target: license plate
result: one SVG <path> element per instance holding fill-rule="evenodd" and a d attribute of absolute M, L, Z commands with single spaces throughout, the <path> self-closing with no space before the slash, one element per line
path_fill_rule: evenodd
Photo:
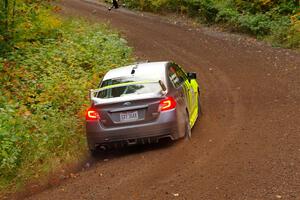
<path fill-rule="evenodd" d="M 120 113 L 120 122 L 122 122 L 133 121 L 138 120 L 138 111 L 134 111 L 132 112 Z"/>

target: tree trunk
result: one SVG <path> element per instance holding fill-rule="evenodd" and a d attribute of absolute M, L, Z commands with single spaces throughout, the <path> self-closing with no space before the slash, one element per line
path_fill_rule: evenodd
<path fill-rule="evenodd" d="M 8 23 L 9 13 L 9 9 L 8 0 L 2 0 L 4 1 L 4 5 L 3 9 L 5 14 L 4 15 L 4 27 L 6 33 L 8 31 L 8 27 L 9 21 Z"/>

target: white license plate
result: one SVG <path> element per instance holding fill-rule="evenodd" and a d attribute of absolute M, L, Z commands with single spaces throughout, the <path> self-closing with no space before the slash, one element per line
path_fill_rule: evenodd
<path fill-rule="evenodd" d="M 120 122 L 134 121 L 138 120 L 138 111 L 134 111 L 132 112 L 120 113 Z"/>

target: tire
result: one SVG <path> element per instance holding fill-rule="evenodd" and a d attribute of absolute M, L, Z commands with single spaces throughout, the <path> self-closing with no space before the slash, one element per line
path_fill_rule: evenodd
<path fill-rule="evenodd" d="M 106 152 L 107 150 L 107 146 L 106 149 L 102 149 L 98 147 L 94 148 L 96 149 L 89 149 L 90 153 L 91 156 L 94 157 L 99 157 L 100 154 L 101 156 L 101 154 Z"/>
<path fill-rule="evenodd" d="M 203 114 L 201 106 L 200 96 L 200 92 L 198 88 L 198 117 L 202 116 Z"/>
<path fill-rule="evenodd" d="M 201 106 L 200 97 L 198 97 L 198 117 L 202 116 L 203 114 Z"/>
<path fill-rule="evenodd" d="M 90 155 L 95 158 L 96 157 L 99 155 L 99 150 L 97 149 L 90 149 L 89 152 L 90 150 Z"/>
<path fill-rule="evenodd" d="M 187 112 L 186 114 L 185 129 L 185 139 L 190 140 L 191 140 L 191 133 L 192 135 L 191 131 L 191 127 L 189 122 L 190 120 L 189 121 L 189 116 Z"/>

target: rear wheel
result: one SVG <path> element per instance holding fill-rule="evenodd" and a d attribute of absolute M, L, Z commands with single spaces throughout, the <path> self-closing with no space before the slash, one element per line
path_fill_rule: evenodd
<path fill-rule="evenodd" d="M 97 157 L 99 154 L 99 150 L 97 149 L 90 149 L 90 155 L 93 157 Z"/>

